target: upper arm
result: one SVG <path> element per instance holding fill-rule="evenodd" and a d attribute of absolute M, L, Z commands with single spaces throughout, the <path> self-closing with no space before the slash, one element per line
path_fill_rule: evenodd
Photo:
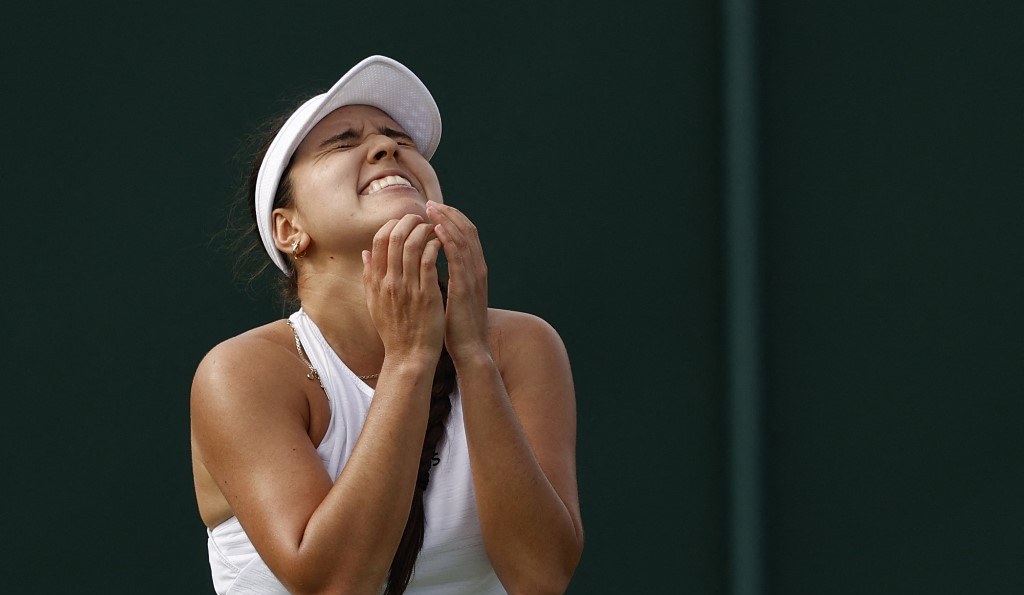
<path fill-rule="evenodd" d="M 199 457 L 261 555 L 271 568 L 286 564 L 300 543 L 308 521 L 331 487 L 332 482 L 319 459 L 308 433 L 309 406 L 303 385 L 294 379 L 302 372 L 281 347 L 265 340 L 239 337 L 216 347 L 201 362 L 193 382 L 191 397 L 192 432 Z"/>
<path fill-rule="evenodd" d="M 497 348 L 500 371 L 514 409 L 532 450 L 545 475 L 571 515 L 578 539 L 582 542 L 583 533 L 580 514 L 576 473 L 576 405 L 574 388 L 568 355 L 561 339 L 553 327 L 538 317 L 524 313 L 499 311 Z"/>

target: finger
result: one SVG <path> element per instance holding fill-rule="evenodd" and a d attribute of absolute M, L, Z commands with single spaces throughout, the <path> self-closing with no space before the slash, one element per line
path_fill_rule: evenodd
<path fill-rule="evenodd" d="M 392 275 L 396 278 L 402 277 L 403 269 L 404 247 L 407 238 L 409 234 L 415 226 L 423 221 L 419 215 L 411 214 L 407 214 L 394 226 L 388 238 L 387 257 L 387 264 L 388 274 Z"/>
<path fill-rule="evenodd" d="M 468 265 L 473 255 L 473 247 L 459 229 L 448 220 L 434 226 L 434 230 L 437 236 L 441 241 L 449 267 L 449 274 L 459 275 L 459 270 Z"/>
<path fill-rule="evenodd" d="M 448 265 L 449 274 L 456 273 L 464 258 L 463 254 L 459 247 L 453 239 L 450 231 L 441 224 L 437 224 L 434 228 L 435 235 L 441 243 Z"/>
<path fill-rule="evenodd" d="M 479 285 L 481 292 L 486 292 L 487 267 L 476 228 L 462 213 L 451 207 L 442 209 L 443 205 L 429 203 L 427 212 L 432 221 L 437 221 L 434 230 L 441 242 L 448 263 L 449 295 L 456 295 L 468 287 Z M 455 224 L 460 219 L 466 224 L 461 227 Z"/>
<path fill-rule="evenodd" d="M 478 246 L 480 245 L 478 230 L 474 224 L 460 211 L 453 207 L 428 201 L 427 214 L 432 220 L 446 228 L 452 241 L 464 249 L 479 250 Z"/>
<path fill-rule="evenodd" d="M 433 224 L 425 223 L 420 223 L 411 231 L 405 242 L 403 253 L 403 267 L 404 275 L 410 276 L 417 275 L 417 280 L 419 273 L 419 266 L 425 245 L 429 239 L 433 238 Z"/>
<path fill-rule="evenodd" d="M 398 219 L 392 219 L 385 223 L 374 236 L 371 246 L 371 250 L 369 266 L 365 271 L 372 272 L 378 277 L 382 277 L 386 272 L 387 266 L 388 244 L 391 232 L 398 223 Z"/>
<path fill-rule="evenodd" d="M 428 218 L 432 213 L 436 216 L 430 218 L 437 223 L 443 223 L 447 221 L 464 235 L 468 237 L 473 237 L 477 235 L 477 231 L 476 227 L 468 217 L 458 209 L 454 207 L 428 200 L 427 207 Z"/>
<path fill-rule="evenodd" d="M 464 242 L 464 237 L 459 228 L 451 218 L 447 212 L 442 211 L 439 207 L 443 206 L 438 203 L 428 202 L 427 211 L 428 216 L 432 221 L 436 223 L 435 231 L 443 243 L 448 257 L 452 257 L 457 250 Z"/>
<path fill-rule="evenodd" d="M 435 237 L 427 242 L 423 250 L 421 261 L 420 283 L 423 290 L 430 290 L 438 287 L 438 282 L 437 259 L 442 246 L 441 241 Z"/>
<path fill-rule="evenodd" d="M 432 201 L 428 201 L 426 204 L 426 211 L 427 215 L 434 223 L 441 224 L 449 222 L 454 225 L 449 214 L 445 209 L 451 207 Z"/>

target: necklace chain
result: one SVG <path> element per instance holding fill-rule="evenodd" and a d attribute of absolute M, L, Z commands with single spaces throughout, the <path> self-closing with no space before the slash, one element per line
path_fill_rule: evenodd
<path fill-rule="evenodd" d="M 296 349 L 301 359 L 309 369 L 307 376 L 308 379 L 318 381 L 326 393 L 326 389 L 323 385 L 318 372 L 312 364 L 305 352 L 303 348 L 296 329 L 291 320 L 286 320 L 287 324 L 291 327 L 295 340 Z M 381 373 L 377 372 L 372 374 L 362 375 L 356 375 L 361 380 L 368 380 L 378 378 Z"/>
<path fill-rule="evenodd" d="M 296 349 L 301 359 L 309 369 L 306 377 L 310 380 L 316 380 L 324 391 L 325 395 L 329 397 L 318 372 L 307 357 L 303 348 L 296 329 L 291 320 L 286 320 L 294 335 Z"/>

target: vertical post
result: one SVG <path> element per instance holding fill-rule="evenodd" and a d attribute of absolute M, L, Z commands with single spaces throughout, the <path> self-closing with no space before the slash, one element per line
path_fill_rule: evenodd
<path fill-rule="evenodd" d="M 727 386 L 729 449 L 729 578 L 731 595 L 760 595 L 763 591 L 761 489 L 761 454 L 762 358 L 761 349 L 759 224 L 757 19 L 756 0 L 726 0 L 723 5 L 724 51 L 724 187 L 725 221 Z"/>

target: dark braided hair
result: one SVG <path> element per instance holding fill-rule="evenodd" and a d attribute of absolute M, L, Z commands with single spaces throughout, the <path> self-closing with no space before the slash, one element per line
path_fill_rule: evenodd
<path fill-rule="evenodd" d="M 411 577 L 416 558 L 422 548 L 425 529 L 424 502 L 424 493 L 429 482 L 429 475 L 435 456 L 439 451 L 445 435 L 446 424 L 452 408 L 450 396 L 455 387 L 456 376 L 453 362 L 446 348 L 442 348 L 441 355 L 436 368 L 431 393 L 431 404 L 411 509 L 400 543 L 390 568 L 384 595 L 400 595 L 404 592 Z M 442 297 L 446 304 L 447 292 L 446 284 L 442 284 Z"/>
<path fill-rule="evenodd" d="M 431 390 L 431 401 L 411 509 L 402 537 L 389 570 L 384 595 L 403 595 L 412 576 L 415 563 L 423 544 L 425 530 L 424 493 L 428 487 L 431 469 L 443 443 L 452 406 L 450 397 L 456 386 L 456 374 L 454 364 L 444 345 L 436 367 Z M 231 228 L 242 234 L 237 235 L 232 247 L 239 253 L 236 272 L 240 272 L 246 266 L 253 268 L 247 276 L 250 283 L 270 268 L 270 261 L 263 256 L 259 265 L 251 266 L 257 256 L 262 256 L 263 245 L 257 228 L 254 196 L 259 168 L 272 140 L 290 115 L 290 111 L 263 128 L 259 145 L 247 182 L 244 194 L 240 192 L 238 202 L 246 205 L 237 204 L 232 211 L 233 224 Z M 286 258 L 287 272 L 280 287 L 279 295 L 284 309 L 299 305 L 297 273 L 292 263 Z M 272 208 L 288 207 L 293 204 L 293 188 L 290 178 L 291 162 L 282 175 Z M 443 304 L 447 306 L 447 280 L 439 279 Z M 239 212 L 248 212 L 248 222 L 243 224 L 239 220 Z"/>

